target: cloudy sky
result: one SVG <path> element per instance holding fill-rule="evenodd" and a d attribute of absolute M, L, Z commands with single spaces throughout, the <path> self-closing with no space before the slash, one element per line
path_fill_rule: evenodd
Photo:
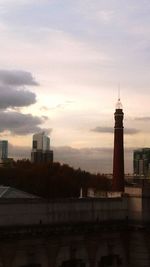
<path fill-rule="evenodd" d="M 150 110 L 149 106 L 150 98 L 150 86 L 150 0 L 75 0 L 0 0 L 0 121 L 0 138 L 9 140 L 10 146 L 10 155 L 22 157 L 28 154 L 32 143 L 32 134 L 44 130 L 51 136 L 51 144 L 54 149 L 56 160 L 67 162 L 71 165 L 93 171 L 111 172 L 112 164 L 113 130 L 114 123 L 113 116 L 118 93 L 119 83 L 121 90 L 121 100 L 123 105 L 125 116 L 124 124 L 125 128 L 126 172 L 132 172 L 132 152 L 135 147 L 150 147 Z"/>

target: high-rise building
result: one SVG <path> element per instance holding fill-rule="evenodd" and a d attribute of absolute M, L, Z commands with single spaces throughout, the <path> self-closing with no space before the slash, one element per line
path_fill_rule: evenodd
<path fill-rule="evenodd" d="M 53 152 L 54 151 L 50 150 L 50 138 L 43 132 L 41 133 L 37 133 L 33 135 L 33 140 L 31 156 L 31 161 L 36 163 L 43 162 L 53 162 Z"/>
<path fill-rule="evenodd" d="M 143 148 L 135 150 L 134 149 L 133 156 L 133 163 L 134 175 L 148 177 L 150 174 L 150 148 Z"/>
<path fill-rule="evenodd" d="M 1 160 L 9 158 L 8 157 L 8 141 L 6 140 L 0 140 L 0 158 Z"/>
<path fill-rule="evenodd" d="M 117 103 L 116 105 L 116 109 L 114 115 L 115 120 L 114 133 L 114 146 L 113 165 L 113 176 L 112 187 L 113 191 L 119 191 L 123 192 L 124 190 L 124 150 L 123 131 L 123 117 L 124 115 L 122 105 L 119 98 Z"/>

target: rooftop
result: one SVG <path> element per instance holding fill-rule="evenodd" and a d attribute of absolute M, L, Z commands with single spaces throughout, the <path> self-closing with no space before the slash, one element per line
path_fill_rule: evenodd
<path fill-rule="evenodd" d="M 3 198 L 18 198 L 22 199 L 27 198 L 29 199 L 38 198 L 37 196 L 33 195 L 17 189 L 15 188 L 13 188 L 9 186 L 5 186 L 1 185 L 0 188 L 0 199 Z"/>

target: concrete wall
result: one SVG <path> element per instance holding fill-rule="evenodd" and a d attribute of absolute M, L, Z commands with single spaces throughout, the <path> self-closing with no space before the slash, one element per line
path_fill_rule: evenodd
<path fill-rule="evenodd" d="M 141 223 L 145 223 L 150 222 L 150 186 L 146 184 L 145 185 L 138 187 L 126 187 L 125 190 L 126 195 L 127 193 L 128 203 L 128 216 L 129 220 Z"/>
<path fill-rule="evenodd" d="M 125 188 L 125 193 L 127 194 L 128 202 L 128 216 L 129 220 L 136 221 L 142 221 L 142 188 L 128 187 Z"/>
<path fill-rule="evenodd" d="M 101 198 L 97 199 L 74 199 L 58 200 L 50 202 L 43 202 L 40 200 L 0 200 L 0 226 L 5 225 L 16 225 L 37 224 L 41 223 L 45 224 L 68 223 L 92 222 L 95 221 L 121 220 L 124 220 L 127 216 L 127 198 Z"/>
<path fill-rule="evenodd" d="M 135 225 L 121 224 L 122 219 L 125 223 L 128 215 L 131 220 L 137 220 L 139 223 L 144 217 L 144 211 L 142 210 L 143 206 L 147 215 L 149 211 L 149 195 L 146 193 L 144 194 L 141 188 L 128 188 L 128 194 L 120 198 L 74 199 L 59 200 L 46 202 L 39 200 L 12 200 L 0 200 L 0 267 L 21 267 L 30 266 L 51 267 L 62 267 L 62 264 L 69 261 L 71 266 L 73 260 L 81 261 L 85 267 L 98 267 L 98 264 L 105 258 L 110 257 L 114 257 L 112 267 L 120 266 L 125 267 L 150 267 L 150 233 L 148 228 L 138 228 L 139 224 Z M 55 231 L 47 231 L 44 224 L 56 225 L 61 229 L 62 224 L 67 222 L 68 226 L 63 233 L 58 232 L 57 226 Z M 83 229 L 89 224 L 88 231 L 82 231 L 80 226 L 78 229 L 76 223 L 83 223 Z M 35 227 L 35 232 L 29 234 L 27 225 L 32 225 L 31 229 Z M 8 225 L 8 235 L 3 235 L 3 226 L 7 232 Z M 14 227 L 16 225 L 24 226 L 24 228 Z M 71 231 L 66 229 L 71 229 L 70 226 L 73 227 Z M 96 231 L 93 225 L 97 226 Z M 114 219 L 115 223 L 112 223 Z M 108 224 L 105 223 L 107 220 Z"/>

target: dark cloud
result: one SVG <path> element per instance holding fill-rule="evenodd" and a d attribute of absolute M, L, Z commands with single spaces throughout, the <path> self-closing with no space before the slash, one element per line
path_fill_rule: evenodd
<path fill-rule="evenodd" d="M 25 90 L 18 90 L 10 87 L 0 86 L 0 109 L 4 109 L 11 108 L 21 107 L 28 106 L 35 103 L 36 101 L 36 95 L 33 93 L 29 91 Z"/>
<path fill-rule="evenodd" d="M 97 126 L 99 127 L 96 127 L 92 129 L 91 130 L 91 131 L 101 133 L 114 133 L 114 128 L 110 127 L 103 127 Z M 131 135 L 136 134 L 140 132 L 140 130 L 132 128 L 125 128 L 124 131 L 125 134 Z"/>
<path fill-rule="evenodd" d="M 30 72 L 13 70 L 0 70 L 0 109 L 4 109 L 11 108 L 15 109 L 15 108 L 28 106 L 32 104 L 36 103 L 36 94 L 25 89 L 25 86 L 29 86 L 29 85 L 33 86 L 37 86 L 38 84 L 35 80 Z"/>
<path fill-rule="evenodd" d="M 50 129 L 43 129 L 38 125 L 41 125 L 45 120 L 44 118 L 36 117 L 38 116 L 33 116 L 30 114 L 23 114 L 16 112 L 1 112 L 0 115 L 0 132 L 9 131 L 13 134 L 23 135 L 37 132 L 42 131 L 50 132 L 52 130 Z"/>
<path fill-rule="evenodd" d="M 150 117 L 136 117 L 135 120 L 138 121 L 150 121 Z"/>
<path fill-rule="evenodd" d="M 0 82 L 3 84 L 11 86 L 22 86 L 27 85 L 27 86 L 31 85 L 33 86 L 37 86 L 38 84 L 35 80 L 30 72 L 14 70 L 0 70 Z"/>

